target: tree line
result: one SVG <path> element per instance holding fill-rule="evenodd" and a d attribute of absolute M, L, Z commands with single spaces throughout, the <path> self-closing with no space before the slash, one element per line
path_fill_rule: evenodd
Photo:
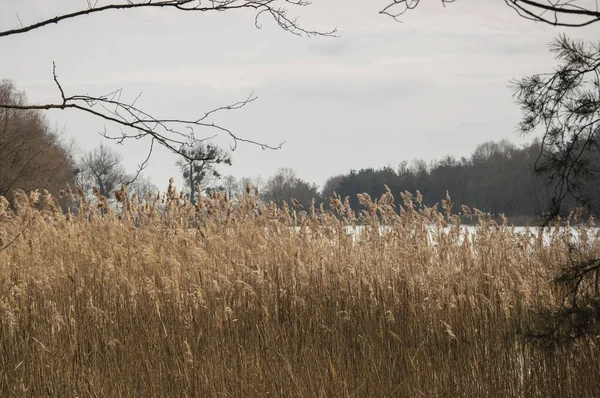
<path fill-rule="evenodd" d="M 358 170 L 352 170 L 347 174 L 333 177 L 328 180 L 322 190 L 322 198 L 331 197 L 334 192 L 343 197 L 348 197 L 353 208 L 358 208 L 357 194 L 364 192 L 375 198 L 383 194 L 387 185 L 393 193 L 419 190 L 423 196 L 425 205 L 431 206 L 443 199 L 448 192 L 454 203 L 476 208 L 493 216 L 503 214 L 509 217 L 521 217 L 530 218 L 544 215 L 552 205 L 555 187 L 548 183 L 546 174 L 534 172 L 537 163 L 545 157 L 540 139 L 519 148 L 505 139 L 499 142 L 486 142 L 478 146 L 470 157 L 456 158 L 450 155 L 428 163 L 423 160 L 403 161 L 397 168 L 385 167 L 378 169 L 369 168 Z M 595 175 L 591 175 L 580 188 L 588 194 L 590 205 L 599 206 L 600 186 Z M 580 204 L 573 196 L 565 199 L 562 209 L 563 216 Z"/>
<path fill-rule="evenodd" d="M 365 193 L 376 199 L 386 192 L 386 186 L 396 195 L 396 206 L 402 205 L 399 193 L 406 191 L 414 193 L 418 190 L 423 195 L 423 205 L 433 206 L 449 194 L 454 203 L 476 208 L 493 217 L 503 214 L 517 222 L 542 218 L 552 207 L 556 197 L 556 186 L 549 183 L 549 176 L 543 172 L 543 164 L 554 156 L 552 151 L 543 146 L 541 140 L 537 139 L 530 143 L 519 147 L 507 140 L 496 142 L 491 141 L 479 144 L 470 156 L 457 158 L 449 154 L 441 159 L 428 162 L 422 159 L 400 162 L 397 167 L 365 168 L 330 177 L 320 189 L 316 184 L 301 179 L 292 168 L 282 168 L 266 180 L 260 177 L 236 179 L 228 176 L 208 190 L 225 192 L 233 199 L 245 192 L 246 186 L 257 187 L 263 200 L 309 210 L 313 198 L 317 206 L 323 204 L 324 209 L 329 209 L 329 200 L 337 195 L 343 199 L 348 198 L 353 209 L 360 212 L 358 194 Z M 600 186 L 596 173 L 590 173 L 584 178 L 580 179 L 577 196 L 570 195 L 562 200 L 561 215 L 565 216 L 583 204 L 579 197 L 585 197 L 588 210 L 600 208 Z M 589 170 L 600 170 L 600 157 L 586 147 L 584 140 L 573 143 Z"/>
<path fill-rule="evenodd" d="M 548 183 L 546 174 L 535 172 L 536 164 L 546 157 L 540 139 L 519 147 L 507 140 L 496 142 L 490 141 L 479 145 L 469 157 L 457 158 L 451 155 L 430 162 L 420 159 L 410 161 L 401 161 L 397 167 L 365 168 L 330 177 L 320 190 L 317 185 L 300 179 L 292 169 L 286 168 L 280 170 L 263 184 L 261 195 L 263 199 L 308 209 L 314 197 L 317 207 L 321 202 L 326 210 L 329 205 L 329 199 L 337 195 L 343 199 L 348 198 L 353 209 L 360 211 L 358 194 L 366 193 L 375 199 L 385 193 L 387 186 L 396 197 L 396 205 L 400 207 L 402 199 L 398 193 L 406 191 L 414 193 L 418 190 L 423 195 L 423 205 L 432 206 L 444 199 L 448 193 L 455 204 L 474 207 L 491 216 L 505 215 L 518 221 L 531 220 L 544 215 L 552 205 L 556 187 Z M 600 185 L 595 174 L 590 174 L 581 185 L 580 190 L 585 193 L 590 206 L 600 207 Z M 581 204 L 574 196 L 564 199 L 562 210 L 563 217 Z M 588 156 L 591 168 L 599 168 L 598 156 Z M 453 211 L 460 211 L 458 206 Z"/>

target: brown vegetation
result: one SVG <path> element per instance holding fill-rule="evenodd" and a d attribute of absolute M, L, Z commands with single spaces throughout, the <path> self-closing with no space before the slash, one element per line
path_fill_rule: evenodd
<path fill-rule="evenodd" d="M 362 195 L 363 225 L 355 237 L 347 234 L 346 226 L 353 223 L 354 212 L 340 200 L 332 200 L 333 213 L 310 209 L 306 212 L 260 203 L 256 195 L 248 194 L 235 205 L 225 197 L 204 198 L 193 207 L 170 188 L 165 197 L 119 203 L 117 211 L 101 211 L 107 202 L 80 202 L 78 215 L 63 215 L 52 196 L 17 192 L 13 209 L 0 200 L 0 299 L 0 396 L 113 397 L 224 397 L 321 397 L 450 396 L 555 397 L 594 396 L 599 395 L 600 349 L 596 337 L 585 337 L 553 350 L 527 342 L 519 332 L 535 322 L 537 310 L 561 303 L 561 293 L 549 282 L 568 258 L 571 239 L 568 229 L 554 229 L 547 243 L 542 236 L 523 234 L 480 217 L 476 234 L 469 235 L 448 211 L 452 206 L 448 198 L 440 210 L 420 207 L 420 198 L 404 194 L 404 207 L 396 209 L 389 191 L 376 202 Z M 600 255 L 600 239 L 586 228 L 586 253 Z"/>
<path fill-rule="evenodd" d="M 39 110 L 21 110 L 0 108 L 0 195 L 7 196 L 14 190 L 19 189 L 26 191 L 43 188 L 56 193 L 68 182 L 73 178 L 74 168 L 73 162 L 68 152 L 61 143 L 57 134 L 50 129 L 47 120 Z M 21 105 L 26 102 L 24 93 L 18 91 L 13 83 L 7 80 L 0 80 L 0 103 L 4 104 Z"/>

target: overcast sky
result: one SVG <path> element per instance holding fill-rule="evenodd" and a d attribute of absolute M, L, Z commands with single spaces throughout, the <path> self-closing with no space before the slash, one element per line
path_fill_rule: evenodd
<path fill-rule="evenodd" d="M 313 6 L 291 9 L 304 28 L 320 30 L 338 29 L 339 38 L 301 38 L 282 31 L 268 17 L 262 18 L 262 29 L 255 29 L 252 11 L 198 14 L 169 10 L 112 11 L 71 20 L 24 34 L 0 39 L 0 78 L 11 78 L 33 103 L 60 102 L 60 96 L 52 80 L 52 62 L 56 61 L 57 71 L 67 95 L 86 93 L 97 96 L 123 87 L 125 99 L 133 100 L 142 91 L 138 106 L 158 117 L 194 118 L 211 109 L 244 99 L 253 91 L 259 99 L 243 109 L 223 114 L 213 119 L 242 137 L 275 145 L 286 141 L 280 151 L 265 151 L 250 145 L 240 145 L 233 155 L 233 165 L 220 171 L 237 177 L 262 175 L 266 179 L 282 167 L 292 167 L 302 179 L 322 185 L 328 177 L 364 167 L 398 166 L 402 160 L 441 158 L 447 154 L 467 157 L 481 142 L 506 138 L 520 145 L 534 138 L 518 136 L 515 128 L 520 116 L 509 89 L 509 80 L 551 70 L 555 64 L 546 45 L 562 30 L 520 19 L 502 0 L 460 0 L 443 8 L 440 1 L 429 0 L 397 22 L 378 13 L 385 1 L 315 0 Z M 87 7 L 86 0 L 1 0 L 0 5 L 0 31 L 33 22 Z M 49 120 L 64 130 L 65 137 L 74 139 L 82 150 L 92 149 L 102 141 L 99 132 L 119 133 L 118 127 L 74 111 L 49 111 Z M 170 176 L 181 182 L 173 154 L 157 149 L 145 174 L 164 190 Z M 121 145 L 107 143 L 124 155 L 126 167 L 132 172 L 144 158 L 150 142 L 142 140 Z M 574 37 L 598 39 L 598 26 L 568 31 Z M 225 147 L 231 142 L 223 135 L 217 141 Z"/>

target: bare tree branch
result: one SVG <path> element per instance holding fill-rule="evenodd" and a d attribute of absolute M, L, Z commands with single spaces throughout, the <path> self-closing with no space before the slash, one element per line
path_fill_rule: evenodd
<path fill-rule="evenodd" d="M 66 95 L 57 77 L 56 66 L 53 62 L 53 77 L 61 97 L 61 102 L 35 105 L 0 103 L 0 108 L 24 110 L 76 109 L 113 123 L 121 128 L 120 135 L 109 135 L 105 128 L 104 136 L 120 143 L 127 139 L 151 138 L 149 155 L 139 167 L 136 176 L 147 165 L 155 142 L 182 156 L 187 157 L 182 149 L 187 146 L 192 147 L 208 139 L 204 133 L 206 129 L 229 135 L 233 142 L 230 146 L 233 151 L 240 142 L 259 146 L 263 149 L 280 149 L 283 143 L 272 145 L 241 137 L 227 128 L 210 121 L 211 116 L 219 112 L 239 109 L 252 102 L 257 98 L 252 94 L 242 101 L 210 110 L 197 118 L 189 119 L 179 119 L 155 117 L 136 106 L 137 98 L 132 103 L 121 99 L 122 89 L 101 96 L 81 95 Z M 145 8 L 172 9 L 184 12 L 218 12 L 248 9 L 256 12 L 255 23 L 257 29 L 261 27 L 259 20 L 262 15 L 269 15 L 284 31 L 301 36 L 335 36 L 336 30 L 326 31 L 309 30 L 299 26 L 297 17 L 290 17 L 285 6 L 302 7 L 310 5 L 309 0 L 215 0 L 203 2 L 199 0 L 129 0 L 125 3 L 115 3 L 99 6 L 97 0 L 87 0 L 87 8 L 58 16 L 28 25 L 23 25 L 19 19 L 20 27 L 9 30 L 0 31 L 0 38 L 27 33 L 54 24 L 81 17 L 114 10 L 132 10 Z M 203 129 L 203 137 L 197 135 L 196 129 Z"/>
<path fill-rule="evenodd" d="M 204 4 L 199 0 L 151 0 L 136 2 L 131 1 L 119 4 L 109 4 L 98 7 L 97 2 L 93 4 L 88 0 L 88 8 L 70 13 L 64 14 L 29 25 L 10 30 L 0 31 L 0 37 L 22 34 L 53 24 L 57 24 L 66 20 L 113 10 L 130 10 L 144 8 L 168 8 L 188 12 L 219 12 L 231 10 L 248 9 L 256 10 L 257 14 L 255 21 L 257 27 L 261 27 L 257 19 L 263 14 L 269 14 L 279 26 L 286 31 L 297 35 L 316 36 L 334 36 L 337 30 L 323 31 L 309 30 L 301 27 L 298 23 L 298 19 L 294 17 L 289 17 L 287 8 L 276 4 L 284 4 L 301 7 L 310 5 L 310 1 L 304 0 L 283 0 L 279 1 L 273 0 L 213 0 Z"/>
<path fill-rule="evenodd" d="M 583 6 L 584 0 L 548 0 L 544 2 L 531 0 L 503 0 L 506 4 L 517 12 L 523 18 L 556 26 L 573 27 L 580 27 L 592 24 L 600 21 L 600 11 L 596 0 L 594 8 L 590 7 L 588 2 L 587 6 Z M 392 0 L 392 2 L 385 6 L 379 13 L 389 16 L 397 20 L 408 11 L 415 9 L 419 4 L 421 0 Z M 458 0 L 441 0 L 443 5 L 457 1 Z"/>
<path fill-rule="evenodd" d="M 198 118 L 190 119 L 161 118 L 153 116 L 134 105 L 138 97 L 130 104 L 121 100 L 122 89 L 101 96 L 79 95 L 67 96 L 57 77 L 55 64 L 53 67 L 53 78 L 62 98 L 62 102 L 36 105 L 7 103 L 0 104 L 0 108 L 9 109 L 27 110 L 74 109 L 87 113 L 116 124 L 123 128 L 120 135 L 110 135 L 105 131 L 102 135 L 107 138 L 121 143 L 128 139 L 134 139 L 151 138 L 150 154 L 155 142 L 186 158 L 187 156 L 182 149 L 186 146 L 194 146 L 199 143 L 215 136 L 208 137 L 203 133 L 202 137 L 196 134 L 196 129 L 200 128 L 212 130 L 229 135 L 233 142 L 231 146 L 234 151 L 239 143 L 247 143 L 259 146 L 263 149 L 280 149 L 283 144 L 271 145 L 238 136 L 229 129 L 210 121 L 210 117 L 219 112 L 240 109 L 258 98 L 252 94 L 245 99 L 229 105 L 216 108 L 206 112 Z M 148 164 L 149 156 L 140 167 L 137 174 Z"/>
<path fill-rule="evenodd" d="M 384 7 L 379 13 L 385 15 L 390 16 L 399 22 L 399 18 L 407 12 L 416 8 L 419 4 L 421 0 L 394 0 Z M 444 6 L 448 3 L 452 3 L 457 0 L 440 0 Z"/>

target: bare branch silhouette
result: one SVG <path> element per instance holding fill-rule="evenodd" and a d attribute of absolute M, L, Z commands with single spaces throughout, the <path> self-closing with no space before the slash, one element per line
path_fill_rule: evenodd
<path fill-rule="evenodd" d="M 311 5 L 309 0 L 212 0 L 203 3 L 199 0 L 151 0 L 136 2 L 130 1 L 126 3 L 97 6 L 97 1 L 93 4 L 89 1 L 86 9 L 76 11 L 10 30 L 0 31 L 0 37 L 22 34 L 53 24 L 57 24 L 66 20 L 113 10 L 131 10 L 145 8 L 152 8 L 173 9 L 185 12 L 220 12 L 232 10 L 248 9 L 255 10 L 257 14 L 255 20 L 256 27 L 260 28 L 259 19 L 263 14 L 270 15 L 273 19 L 283 30 L 297 35 L 314 36 L 335 36 L 336 30 L 326 31 L 307 30 L 298 24 L 298 18 L 289 16 L 287 8 L 278 4 L 302 7 Z"/>
<path fill-rule="evenodd" d="M 239 142 L 253 144 L 265 149 L 281 149 L 282 143 L 275 146 L 244 138 L 238 136 L 228 129 L 210 121 L 210 117 L 218 112 L 240 109 L 258 98 L 252 95 L 241 101 L 225 106 L 218 107 L 207 112 L 195 119 L 176 119 L 155 117 L 135 106 L 135 100 L 130 104 L 121 99 L 122 89 L 100 96 L 80 95 L 66 96 L 56 74 L 56 68 L 54 64 L 53 77 L 63 102 L 37 105 L 9 104 L 0 104 L 0 108 L 25 110 L 76 109 L 114 123 L 123 128 L 120 135 L 110 135 L 105 131 L 102 136 L 120 143 L 127 139 L 151 138 L 152 143 L 157 142 L 174 152 L 186 157 L 182 150 L 185 146 L 189 147 L 213 137 L 197 136 L 195 129 L 200 128 L 214 130 L 228 134 L 233 141 L 232 150 L 236 148 Z"/>
<path fill-rule="evenodd" d="M 110 135 L 105 128 L 103 135 L 107 138 L 120 142 L 129 139 L 151 138 L 150 147 L 148 156 L 140 166 L 136 175 L 147 165 L 155 142 L 186 158 L 183 148 L 193 147 L 207 139 L 212 138 L 216 134 L 206 134 L 206 130 L 227 134 L 232 139 L 231 150 L 235 149 L 240 142 L 259 146 L 263 149 L 280 149 L 283 143 L 272 145 L 241 137 L 227 128 L 214 123 L 210 119 L 215 113 L 239 109 L 252 102 L 257 98 L 252 94 L 244 100 L 213 109 L 196 118 L 184 119 L 165 118 L 153 116 L 135 105 L 138 98 L 130 102 L 121 99 L 122 89 L 98 96 L 76 94 L 67 96 L 57 77 L 55 65 L 53 63 L 53 77 L 61 97 L 61 102 L 41 104 L 0 104 L 0 108 L 28 110 L 73 109 L 90 114 L 118 125 L 121 129 L 118 135 Z M 110 4 L 99 6 L 97 0 L 87 0 L 87 8 L 58 16 L 28 25 L 23 25 L 19 19 L 19 27 L 15 29 L 0 31 L 0 38 L 27 33 L 54 24 L 63 23 L 68 20 L 110 11 L 122 11 L 146 8 L 171 9 L 187 12 L 220 12 L 246 9 L 255 11 L 255 26 L 260 29 L 260 17 L 268 14 L 284 31 L 301 36 L 335 36 L 336 30 L 326 31 L 309 30 L 300 26 L 296 17 L 289 16 L 286 6 L 303 7 L 310 5 L 308 0 L 214 0 L 210 1 L 190 0 L 154 0 L 136 1 L 128 0 L 124 3 Z M 198 129 L 202 129 L 202 135 L 199 135 Z"/>
<path fill-rule="evenodd" d="M 592 24 L 600 21 L 600 11 L 597 0 L 594 7 L 590 7 L 590 2 L 588 1 L 586 6 L 581 5 L 586 2 L 582 0 L 549 0 L 544 2 L 531 0 L 503 0 L 507 5 L 516 11 L 519 16 L 537 22 L 541 22 L 555 26 L 574 27 L 580 27 Z M 389 16 L 397 20 L 407 12 L 414 9 L 420 4 L 420 0 L 392 0 L 392 2 L 386 5 L 379 13 Z M 441 0 L 443 5 L 456 2 L 458 0 Z"/>

